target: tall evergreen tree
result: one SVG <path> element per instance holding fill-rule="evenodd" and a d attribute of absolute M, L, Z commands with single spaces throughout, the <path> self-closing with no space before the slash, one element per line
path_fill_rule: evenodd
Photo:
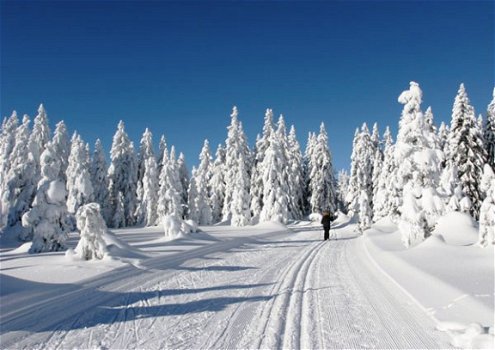
<path fill-rule="evenodd" d="M 404 105 L 400 121 L 394 157 L 398 165 L 396 177 L 397 183 L 403 194 L 403 201 L 400 210 L 399 228 L 401 232 L 403 244 L 407 247 L 417 244 L 428 237 L 435 224 L 437 219 L 443 212 L 443 204 L 436 190 L 439 184 L 439 179 L 443 154 L 439 148 L 437 136 L 429 121 L 424 116 L 420 107 L 422 100 L 422 91 L 417 83 L 411 81 L 410 88 L 399 95 L 398 102 Z"/>
<path fill-rule="evenodd" d="M 136 224 L 135 215 L 137 201 L 136 198 L 137 176 L 137 162 L 134 147 L 125 130 L 124 122 L 120 121 L 116 132 L 113 138 L 112 147 L 110 153 L 111 162 L 108 173 L 109 177 L 109 185 L 110 201 L 113 208 L 113 212 L 117 211 L 120 201 L 122 201 L 124 226 L 130 226 Z M 122 222 L 120 216 L 117 221 Z M 113 213 L 111 217 L 116 217 Z"/>
<path fill-rule="evenodd" d="M 224 180 L 225 166 L 225 150 L 222 145 L 218 145 L 217 150 L 215 156 L 215 160 L 212 167 L 212 175 L 210 179 L 210 187 L 211 189 L 210 200 L 212 211 L 212 219 L 213 223 L 219 222 L 222 218 L 222 212 L 225 194 L 225 184 Z"/>
<path fill-rule="evenodd" d="M 255 222 L 259 220 L 259 216 L 263 207 L 263 194 L 264 190 L 263 185 L 263 176 L 264 170 L 262 167 L 264 157 L 269 145 L 271 134 L 274 133 L 273 126 L 273 113 L 272 109 L 267 109 L 265 113 L 263 130 L 260 138 L 259 136 L 256 142 L 253 163 L 253 168 L 250 187 L 251 189 L 251 210 L 253 217 L 253 221 Z"/>
<path fill-rule="evenodd" d="M 181 205 L 183 209 L 183 215 L 185 215 L 187 210 L 188 202 L 188 189 L 190 181 L 184 154 L 180 151 L 179 157 L 177 161 L 177 164 L 179 176 L 181 196 Z"/>
<path fill-rule="evenodd" d="M 311 211 L 316 212 L 327 209 L 334 213 L 335 210 L 335 200 L 336 196 L 334 187 L 335 183 L 333 171 L 332 158 L 328 144 L 328 136 L 323 122 L 320 124 L 320 131 L 312 155 L 310 181 L 310 189 L 311 193 L 310 202 Z"/>
<path fill-rule="evenodd" d="M 95 146 L 90 169 L 94 198 L 93 196 L 94 201 L 100 205 L 101 213 L 107 224 L 111 223 L 110 217 L 111 219 L 112 212 L 109 201 L 109 183 L 107 175 L 108 171 L 104 150 L 100 139 L 96 139 Z"/>
<path fill-rule="evenodd" d="M 74 133 L 71 142 L 71 149 L 68 162 L 67 173 L 67 191 L 68 195 L 67 200 L 67 208 L 68 212 L 74 215 L 81 206 L 93 201 L 93 188 L 91 180 L 89 158 L 85 144 L 78 133 Z"/>
<path fill-rule="evenodd" d="M 0 135 L 0 231 L 5 226 L 7 222 L 8 210 L 9 206 L 6 202 L 5 209 L 1 196 L 7 191 L 6 184 L 6 178 L 11 165 L 9 161 L 10 156 L 14 148 L 16 139 L 15 138 L 19 122 L 16 111 L 13 112 L 10 118 L 5 118 L 2 124 Z"/>
<path fill-rule="evenodd" d="M 231 212 L 231 222 L 232 226 L 245 226 L 251 223 L 251 215 L 249 207 L 250 197 L 248 190 L 249 182 L 249 175 L 245 165 L 248 162 L 244 159 L 240 159 L 237 172 L 235 174 L 236 177 L 233 186 L 232 199 L 230 208 Z M 241 158 L 245 155 L 241 153 Z"/>
<path fill-rule="evenodd" d="M 197 188 L 196 205 L 198 213 L 197 223 L 201 225 L 211 225 L 212 221 L 212 213 L 210 203 L 211 190 L 210 185 L 210 180 L 212 176 L 212 161 L 208 139 L 205 141 L 199 157 L 200 161 L 194 180 Z"/>
<path fill-rule="evenodd" d="M 42 177 L 38 184 L 35 198 L 31 209 L 22 216 L 22 224 L 28 232 L 32 232 L 33 238 L 33 242 L 30 249 L 30 253 L 36 253 L 50 251 L 57 251 L 65 248 L 65 242 L 70 226 L 67 219 L 66 198 L 65 184 L 60 175 L 60 161 L 51 143 L 48 143 L 40 157 Z"/>
<path fill-rule="evenodd" d="M 68 135 L 67 128 L 64 121 L 60 121 L 60 122 L 56 124 L 56 128 L 54 132 L 54 135 L 52 139 L 52 143 L 54 150 L 58 155 L 60 159 L 61 163 L 60 171 L 62 179 L 67 180 L 66 175 L 68 164 L 71 145 Z"/>
<path fill-rule="evenodd" d="M 238 119 L 238 109 L 234 106 L 231 115 L 231 123 L 228 128 L 228 135 L 226 141 L 226 148 L 225 179 L 225 195 L 223 209 L 223 219 L 227 220 L 232 218 L 233 210 L 232 206 L 234 193 L 240 191 L 238 181 L 242 181 L 244 188 L 241 193 L 249 193 L 250 177 L 249 171 L 250 165 L 250 154 L 245 135 L 241 124 Z M 236 202 L 236 215 L 240 215 L 244 216 L 243 212 L 240 208 L 240 204 Z M 239 193 L 236 197 L 236 200 L 250 198 Z M 238 219 L 238 224 L 242 224 L 246 221 Z M 242 204 L 243 209 L 246 204 L 249 207 L 250 202 Z M 241 174 L 241 167 L 242 165 L 242 173 Z"/>
<path fill-rule="evenodd" d="M 487 113 L 486 122 L 484 128 L 484 143 L 487 154 L 487 162 L 495 172 L 495 87 L 493 93 L 493 98 L 487 108 Z"/>
<path fill-rule="evenodd" d="M 15 132 L 15 144 L 9 156 L 8 163 L 10 166 L 4 180 L 1 196 L 2 206 L 2 215 L 6 221 L 5 229 L 14 230 L 13 235 L 18 235 L 23 240 L 27 240 L 31 239 L 31 235 L 22 228 L 21 223 L 22 215 L 28 211 L 35 195 L 37 186 L 36 179 L 37 170 L 36 163 L 28 147 L 30 130 L 29 129 L 30 120 L 28 116 L 24 115 L 21 125 L 18 126 Z"/>
<path fill-rule="evenodd" d="M 374 189 L 373 198 L 373 220 L 377 221 L 387 216 L 396 214 L 398 209 L 395 205 L 394 196 L 393 197 L 394 188 L 390 186 L 395 186 L 395 181 L 391 180 L 394 178 L 393 174 L 396 168 L 396 164 L 394 160 L 394 148 L 392 136 L 389 128 L 387 125 L 383 138 L 384 147 L 383 154 L 383 161 L 381 167 L 381 171 L 378 177 L 378 182 Z"/>
<path fill-rule="evenodd" d="M 140 143 L 140 148 L 138 156 L 137 171 L 137 188 L 136 192 L 137 198 L 136 221 L 139 224 L 148 224 L 146 221 L 148 215 L 148 211 L 147 211 L 149 203 L 146 201 L 144 201 L 144 176 L 147 171 L 146 166 L 148 159 L 153 158 L 155 159 L 155 165 L 156 161 L 153 149 L 153 140 L 151 131 L 147 128 L 146 128 L 142 136 Z M 145 181 L 154 181 L 149 178 Z M 157 184 L 155 180 L 154 185 Z M 157 220 L 155 219 L 152 224 Z M 150 173 L 148 170 L 148 176 Z M 157 176 L 156 174 L 153 175 Z"/>
<path fill-rule="evenodd" d="M 457 166 L 459 176 L 462 186 L 463 191 L 469 199 L 472 205 L 470 213 L 473 217 L 477 219 L 479 215 L 479 209 L 481 205 L 482 197 L 479 187 L 479 183 L 487 157 L 483 144 L 482 132 L 476 119 L 474 109 L 470 104 L 464 85 L 461 84 L 454 102 L 452 116 L 451 126 L 448 141 L 448 153 L 447 157 L 448 161 Z"/>
<path fill-rule="evenodd" d="M 288 153 L 288 171 L 289 201 L 289 217 L 293 219 L 302 219 L 304 212 L 304 186 L 303 159 L 299 143 L 297 139 L 295 127 L 292 124 L 287 141 Z"/>
<path fill-rule="evenodd" d="M 159 177 L 159 182 L 158 205 L 157 209 L 158 215 L 158 220 L 162 220 L 164 216 L 171 215 L 179 219 L 182 218 L 183 212 L 181 205 L 181 187 L 175 154 L 175 149 L 172 145 L 170 156 L 167 154 L 167 150 L 165 148 L 162 160 L 162 170 Z"/>

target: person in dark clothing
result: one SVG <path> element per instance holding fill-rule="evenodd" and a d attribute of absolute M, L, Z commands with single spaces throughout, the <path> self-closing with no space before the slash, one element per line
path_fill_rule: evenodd
<path fill-rule="evenodd" d="M 329 234 L 331 222 L 331 217 L 329 212 L 328 211 L 324 211 L 322 217 L 321 224 L 323 225 L 324 233 L 324 240 L 328 240 L 329 238 Z"/>

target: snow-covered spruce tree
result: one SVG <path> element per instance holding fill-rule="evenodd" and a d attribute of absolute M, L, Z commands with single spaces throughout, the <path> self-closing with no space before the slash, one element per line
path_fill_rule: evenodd
<path fill-rule="evenodd" d="M 101 214 L 101 210 L 98 203 L 89 203 L 80 207 L 76 213 L 77 227 L 80 232 L 80 239 L 74 251 L 79 258 L 84 260 L 103 259 L 108 252 L 103 236 L 108 231 L 104 220 Z"/>
<path fill-rule="evenodd" d="M 302 219 L 304 212 L 304 186 L 303 159 L 299 143 L 297 139 L 295 127 L 292 125 L 287 139 L 288 155 L 288 173 L 289 195 L 289 217 L 293 219 Z"/>
<path fill-rule="evenodd" d="M 109 193 L 108 188 L 109 186 L 107 174 L 108 170 L 105 156 L 102 144 L 100 139 L 97 139 L 95 143 L 94 151 L 91 163 L 90 171 L 93 190 L 93 200 L 100 205 L 101 213 L 107 224 L 111 222 L 111 209 L 109 201 Z"/>
<path fill-rule="evenodd" d="M 145 204 L 143 204 L 143 198 L 144 194 L 143 181 L 144 175 L 146 171 L 146 163 L 149 158 L 155 158 L 153 148 L 153 144 L 152 133 L 147 127 L 144 132 L 140 141 L 140 147 L 138 155 L 137 170 L 137 188 L 136 192 L 137 198 L 136 221 L 139 224 L 144 224 L 146 213 Z"/>
<path fill-rule="evenodd" d="M 120 121 L 116 132 L 113 138 L 112 147 L 110 152 L 111 164 L 108 171 L 110 202 L 112 206 L 112 217 L 114 217 L 119 203 L 119 192 L 123 197 L 123 204 L 124 226 L 130 226 L 135 224 L 136 198 L 137 174 L 137 161 L 133 145 L 125 131 L 124 123 Z"/>
<path fill-rule="evenodd" d="M 50 132 L 47 115 L 43 105 L 41 103 L 38 109 L 38 114 L 35 118 L 33 124 L 33 128 L 29 140 L 28 146 L 39 168 L 40 156 L 50 139 Z"/>
<path fill-rule="evenodd" d="M 263 206 L 260 215 L 260 221 L 274 221 L 282 223 L 286 223 L 288 219 L 289 191 L 285 169 L 287 169 L 287 164 L 282 145 L 280 135 L 272 132 L 269 139 L 269 146 L 266 150 L 264 158 L 260 168 L 263 169 L 262 179 L 263 185 Z"/>
<path fill-rule="evenodd" d="M 4 118 L 0 134 L 0 194 L 5 193 L 6 191 L 6 178 L 11 165 L 9 159 L 15 144 L 16 129 L 17 130 L 19 122 L 16 112 L 14 110 L 10 118 Z M 7 204 L 3 207 L 3 202 L 0 195 L 0 231 L 5 226 L 7 222 L 9 205 Z"/>
<path fill-rule="evenodd" d="M 251 197 L 251 210 L 253 217 L 253 222 L 259 222 L 259 216 L 263 207 L 263 176 L 264 170 L 262 166 L 266 151 L 269 146 L 271 134 L 274 134 L 273 121 L 273 113 L 272 109 L 266 109 L 263 128 L 261 137 L 258 135 L 255 146 L 250 189 Z"/>
<path fill-rule="evenodd" d="M 211 191 L 210 196 L 210 200 L 212 211 L 212 222 L 215 223 L 219 222 L 222 218 L 222 212 L 225 194 L 224 170 L 225 164 L 225 150 L 222 145 L 218 145 L 215 157 L 215 160 L 212 167 L 212 175 L 210 179 L 210 185 Z"/>
<path fill-rule="evenodd" d="M 31 239 L 31 231 L 25 231 L 21 225 L 22 215 L 28 211 L 35 195 L 37 186 L 35 182 L 36 174 L 36 163 L 28 147 L 29 137 L 29 128 L 30 120 L 28 116 L 24 115 L 21 125 L 18 126 L 15 132 L 15 143 L 8 160 L 10 167 L 4 179 L 1 196 L 2 206 L 2 216 L 6 218 L 6 225 L 4 231 L 11 230 L 13 235 L 18 235 L 20 239 L 25 240 Z"/>
<path fill-rule="evenodd" d="M 238 110 L 234 105 L 231 115 L 231 123 L 228 128 L 228 133 L 226 141 L 226 150 L 225 173 L 224 182 L 225 180 L 225 195 L 222 215 L 224 220 L 230 220 L 235 211 L 232 207 L 234 192 L 240 191 L 238 181 L 242 178 L 244 188 L 241 192 L 249 194 L 250 178 L 250 153 L 242 126 L 238 119 Z M 237 194 L 237 199 L 243 198 L 245 199 L 250 197 Z M 240 215 L 241 210 L 237 206 L 236 211 L 236 215 Z M 245 220 L 237 220 L 237 224 L 242 224 Z M 250 202 L 244 204 L 249 208 Z M 239 202 L 235 204 L 239 207 Z"/>
<path fill-rule="evenodd" d="M 56 126 L 52 140 L 52 144 L 56 153 L 60 159 L 61 163 L 61 167 L 60 171 L 62 179 L 66 180 L 66 174 L 68 165 L 69 157 L 71 146 L 68 135 L 67 128 L 64 121 L 60 121 Z"/>
<path fill-rule="evenodd" d="M 231 210 L 231 225 L 236 227 L 249 225 L 251 221 L 251 215 L 249 207 L 250 199 L 249 193 L 247 189 L 249 184 L 249 176 L 246 168 L 245 167 L 245 161 L 240 159 L 238 170 L 236 173 L 236 178 L 234 184 L 232 193 Z"/>
<path fill-rule="evenodd" d="M 211 188 L 209 184 L 212 176 L 212 161 L 208 139 L 205 141 L 199 157 L 200 161 L 194 180 L 197 190 L 197 195 L 195 199 L 198 212 L 198 217 L 196 221 L 199 225 L 212 225 L 212 213 L 209 199 L 210 199 Z"/>
<path fill-rule="evenodd" d="M 348 204 L 349 214 L 352 216 L 357 215 L 360 207 L 359 203 L 361 195 L 361 191 L 365 191 L 368 198 L 368 204 L 371 208 L 371 200 L 373 197 L 373 179 L 372 181 L 373 172 L 374 146 L 366 123 L 363 123 L 360 133 L 357 129 L 356 131 L 353 143 L 353 150 L 351 156 L 351 170 L 349 191 L 346 197 L 346 200 Z"/>
<path fill-rule="evenodd" d="M 181 151 L 177 162 L 178 171 L 179 175 L 179 179 L 181 186 L 180 191 L 181 189 L 181 204 L 183 216 L 187 215 L 186 214 L 188 203 L 188 193 L 189 181 L 190 181 L 186 163 L 185 156 Z"/>
<path fill-rule="evenodd" d="M 484 143 L 487 154 L 487 162 L 495 172 L 495 87 L 493 93 L 493 98 L 487 108 L 487 113 L 486 122 L 484 128 Z"/>
<path fill-rule="evenodd" d="M 198 223 L 199 219 L 199 211 L 197 197 L 198 199 L 198 191 L 195 180 L 197 175 L 197 171 L 195 167 L 193 165 L 192 172 L 192 176 L 191 180 L 189 184 L 188 195 L 188 218 L 193 221 L 197 223 Z"/>
<path fill-rule="evenodd" d="M 311 195 L 310 200 L 310 207 L 312 212 L 318 212 L 322 210 L 330 210 L 330 212 L 335 212 L 335 201 L 336 195 L 334 187 L 335 183 L 333 171 L 332 158 L 328 143 L 328 136 L 323 122 L 320 126 L 320 131 L 313 151 L 311 163 L 310 183 L 309 183 Z"/>
<path fill-rule="evenodd" d="M 168 149 L 165 136 L 163 135 L 161 135 L 159 143 L 159 149 L 157 158 L 158 172 L 160 174 L 162 169 L 163 161 L 163 156 L 166 149 L 168 153 Z"/>
<path fill-rule="evenodd" d="M 482 200 L 481 192 L 479 188 L 479 180 L 482 174 L 484 164 L 487 158 L 483 143 L 482 132 L 476 119 L 474 109 L 470 104 L 464 85 L 461 84 L 453 105 L 451 126 L 448 141 L 448 148 L 447 161 L 456 164 L 463 191 L 472 204 L 470 214 L 476 219 L 478 218 L 480 205 Z"/>
<path fill-rule="evenodd" d="M 373 219 L 375 222 L 389 215 L 393 215 L 395 211 L 391 210 L 393 206 L 391 195 L 389 191 L 389 186 L 395 184 L 390 182 L 395 166 L 394 158 L 393 141 L 389 127 L 387 126 L 383 136 L 383 142 L 384 146 L 383 153 L 383 160 L 380 166 L 380 171 L 377 176 L 376 168 L 377 169 L 376 163 L 374 167 L 373 181 L 374 185 L 373 200 Z"/>
<path fill-rule="evenodd" d="M 485 164 L 483 176 L 481 182 L 480 187 L 484 194 L 485 198 L 482 203 L 480 210 L 479 242 L 482 247 L 495 244 L 495 174 L 489 164 Z"/>
<path fill-rule="evenodd" d="M 374 153 L 372 169 L 372 196 L 373 197 L 369 198 L 370 208 L 371 206 L 374 213 L 375 207 L 374 199 L 377 197 L 379 189 L 379 181 L 380 177 L 383 172 L 384 154 L 380 143 L 375 142 L 372 136 L 372 144 L 376 145 Z M 374 130 L 373 135 L 376 134 Z"/>
<path fill-rule="evenodd" d="M 143 193 L 139 204 L 138 215 L 140 219 L 140 223 L 146 226 L 152 226 L 156 224 L 158 216 L 157 215 L 158 193 L 159 189 L 158 176 L 158 169 L 156 159 L 154 156 L 146 159 L 144 168 L 145 168 L 142 181 L 142 186 Z"/>
<path fill-rule="evenodd" d="M 399 103 L 404 105 L 399 125 L 399 129 L 394 154 L 398 167 L 396 178 L 397 183 L 403 194 L 403 203 L 399 209 L 401 213 L 398 225 L 401 232 L 403 244 L 407 247 L 418 244 L 431 234 L 438 217 L 444 212 L 443 202 L 436 190 L 438 186 L 443 154 L 439 149 L 437 137 L 429 122 L 425 119 L 420 107 L 422 100 L 422 91 L 417 83 L 411 81 L 409 89 L 401 93 L 398 99 Z"/>
<path fill-rule="evenodd" d="M 89 203 L 93 201 L 93 189 L 90 172 L 89 154 L 87 152 L 86 146 L 79 134 L 75 133 L 74 134 L 71 141 L 71 149 L 68 162 L 67 173 L 67 190 L 68 194 L 67 201 L 67 208 L 69 213 L 75 214 L 80 206 Z"/>
<path fill-rule="evenodd" d="M 358 220 L 358 228 L 360 233 L 364 232 L 367 229 L 371 226 L 371 219 L 372 213 L 371 208 L 369 204 L 369 200 L 367 191 L 363 190 L 362 190 L 359 196 L 358 205 L 359 205 Z"/>
<path fill-rule="evenodd" d="M 348 191 L 349 183 L 349 175 L 346 170 L 342 169 L 341 169 L 338 174 L 337 181 L 337 201 L 336 205 L 338 210 L 344 213 L 348 212 L 347 211 L 346 203 L 345 199 L 347 191 Z"/>
<path fill-rule="evenodd" d="M 67 233 L 70 227 L 66 205 L 66 194 L 65 183 L 60 177 L 60 161 L 51 143 L 48 143 L 40 157 L 42 177 L 38 184 L 35 198 L 32 204 L 32 208 L 22 216 L 22 224 L 27 230 L 33 232 L 33 242 L 29 251 L 31 253 L 36 253 L 50 251 L 57 251 L 65 248 L 64 244 L 67 237 Z"/>
<path fill-rule="evenodd" d="M 313 155 L 317 140 L 316 134 L 313 132 L 309 132 L 305 151 L 303 161 L 304 187 L 304 213 L 311 213 L 310 201 L 311 195 L 310 177 L 313 170 Z"/>
<path fill-rule="evenodd" d="M 177 163 L 175 159 L 175 149 L 173 145 L 169 157 L 165 148 L 162 160 L 162 170 L 159 177 L 159 187 L 157 211 L 158 215 L 157 223 L 160 223 L 163 218 L 170 215 L 175 217 L 181 220 L 183 211 L 181 207 L 181 186 L 177 167 Z"/>
<path fill-rule="evenodd" d="M 448 152 L 446 146 L 447 148 L 448 142 L 447 144 L 448 139 L 448 135 L 450 131 L 449 126 L 447 125 L 442 121 L 439 128 L 438 129 L 438 139 L 440 151 L 441 149 L 444 154 L 444 160 L 442 163 L 442 168 L 445 168 L 446 164 L 447 156 Z"/>

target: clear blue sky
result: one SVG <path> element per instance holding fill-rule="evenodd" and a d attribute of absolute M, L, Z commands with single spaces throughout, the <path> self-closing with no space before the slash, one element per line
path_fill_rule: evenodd
<path fill-rule="evenodd" d="M 476 110 L 485 114 L 494 84 L 494 2 L 436 2 L 422 1 L 391 2 L 243 2 L 189 2 L 183 3 L 94 1 L 80 2 L 2 1 L 0 18 L 1 40 L 1 116 L 9 115 L 13 109 L 34 117 L 40 101 L 45 104 L 52 126 L 61 119 L 66 121 L 71 132 L 76 129 L 92 144 L 100 136 L 108 152 L 118 120 L 123 119 L 130 135 L 137 144 L 145 127 L 152 129 L 156 143 L 161 133 L 165 134 L 169 144 L 184 152 L 189 167 L 195 164 L 204 138 L 208 138 L 215 150 L 217 144 L 224 141 L 232 105 L 237 105 L 251 146 L 262 127 L 264 110 L 270 106 L 277 115 L 283 112 L 288 125 L 295 124 L 299 139 L 304 148 L 308 131 L 317 131 L 322 120 L 327 125 L 336 170 L 348 167 L 354 129 L 364 122 L 378 121 L 381 131 L 388 124 L 396 131 L 401 108 L 396 99 L 412 79 L 419 82 L 424 92 L 425 108 L 431 104 L 437 122 L 449 120 L 453 101 L 460 83 L 464 82 Z"/>

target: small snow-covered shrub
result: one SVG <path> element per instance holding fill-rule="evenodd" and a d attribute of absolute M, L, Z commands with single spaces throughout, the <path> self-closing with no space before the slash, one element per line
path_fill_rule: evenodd
<path fill-rule="evenodd" d="M 183 235 L 182 222 L 183 221 L 176 216 L 174 215 L 165 215 L 162 220 L 163 227 L 165 236 L 166 237 L 170 239 L 174 239 L 179 237 Z"/>
<path fill-rule="evenodd" d="M 104 220 L 102 216 L 99 204 L 95 203 L 90 203 L 80 207 L 76 213 L 77 223 L 77 227 L 80 232 L 80 239 L 75 249 L 75 254 L 83 260 L 102 259 L 107 253 L 107 248 L 103 236 L 107 231 L 107 228 Z"/>
<path fill-rule="evenodd" d="M 182 227 L 183 231 L 189 233 L 193 233 L 197 232 L 198 228 L 198 224 L 195 221 L 191 220 L 185 220 L 184 222 L 183 220 Z"/>

